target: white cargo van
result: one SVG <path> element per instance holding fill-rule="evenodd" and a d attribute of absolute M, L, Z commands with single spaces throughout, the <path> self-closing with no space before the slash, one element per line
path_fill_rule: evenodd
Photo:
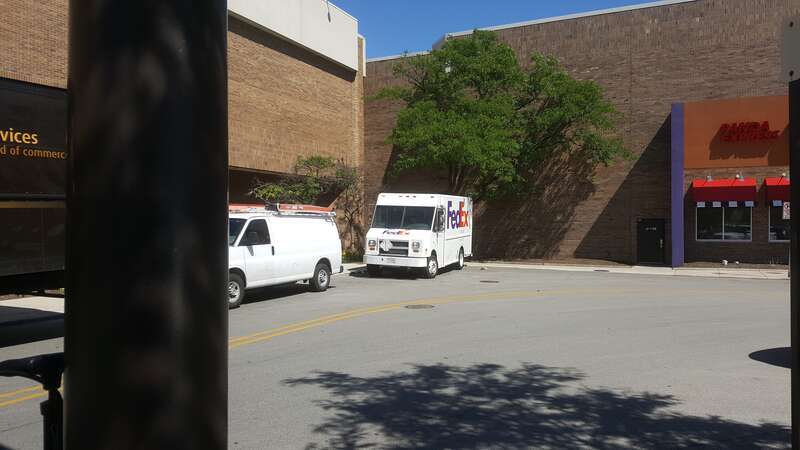
<path fill-rule="evenodd" d="M 457 269 L 463 268 L 465 258 L 472 256 L 473 205 L 472 198 L 434 194 L 404 194 L 382 193 L 378 197 L 371 227 L 366 236 L 365 262 L 370 276 L 379 276 L 383 267 L 421 268 L 426 277 L 433 278 L 437 275 L 439 268 L 455 264 Z"/>
<path fill-rule="evenodd" d="M 332 274 L 343 272 L 341 243 L 335 220 L 335 214 L 329 208 L 301 205 L 277 205 L 271 209 L 249 205 L 231 205 L 229 217 L 229 272 L 228 295 L 229 307 L 236 308 L 241 304 L 246 289 L 292 283 L 307 280 L 314 291 L 324 291 L 329 287 Z"/>

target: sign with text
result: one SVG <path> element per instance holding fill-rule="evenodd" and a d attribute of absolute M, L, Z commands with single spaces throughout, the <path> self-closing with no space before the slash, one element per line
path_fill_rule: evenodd
<path fill-rule="evenodd" d="M 777 140 L 780 136 L 780 130 L 772 130 L 768 121 L 762 122 L 746 122 L 727 124 L 721 125 L 719 131 L 722 141 L 727 142 L 746 142 L 770 140 Z"/>
<path fill-rule="evenodd" d="M 783 216 L 783 220 L 791 220 L 790 215 L 790 202 L 784 202 L 783 205 L 783 210 L 782 214 Z"/>
<path fill-rule="evenodd" d="M 0 79 L 0 198 L 44 196 L 61 196 L 65 194 L 67 155 L 67 91 L 4 79 Z"/>

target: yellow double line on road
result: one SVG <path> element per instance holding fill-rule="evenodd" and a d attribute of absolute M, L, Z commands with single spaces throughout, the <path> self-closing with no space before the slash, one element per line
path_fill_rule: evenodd
<path fill-rule="evenodd" d="M 33 399 L 41 398 L 47 395 L 47 392 L 39 386 L 32 387 L 24 388 L 18 390 L 0 394 L 0 408 Z M 13 398 L 10 400 L 1 400 L 6 398 Z"/>
<path fill-rule="evenodd" d="M 408 306 L 424 304 L 441 305 L 459 302 L 495 300 L 525 297 L 546 294 L 540 291 L 519 291 L 515 292 L 492 293 L 473 295 L 460 295 L 418 300 L 377 306 L 373 307 L 357 309 L 312 320 L 297 323 L 283 327 L 236 338 L 229 341 L 230 348 L 233 349 L 242 346 L 270 340 L 277 337 L 341 321 L 388 311 L 400 309 Z M 547 293 L 552 295 L 566 292 L 556 292 L 552 291 Z"/>
<path fill-rule="evenodd" d="M 268 341 L 278 337 L 342 321 L 393 310 L 397 310 L 408 306 L 426 304 L 434 305 L 499 300 L 521 299 L 535 297 L 588 293 L 592 294 L 603 293 L 634 293 L 629 290 L 619 289 L 609 290 L 587 289 L 570 289 L 555 291 L 521 291 L 499 292 L 480 294 L 447 296 L 362 308 L 322 317 L 248 335 L 229 340 L 229 349 L 234 349 L 248 345 Z M 31 400 L 45 397 L 48 393 L 40 387 L 36 386 L 0 394 L 0 408 L 9 406 Z"/>

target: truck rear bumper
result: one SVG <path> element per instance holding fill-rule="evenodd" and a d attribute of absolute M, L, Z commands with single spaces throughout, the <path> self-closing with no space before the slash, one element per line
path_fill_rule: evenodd
<path fill-rule="evenodd" d="M 365 255 L 364 262 L 369 265 L 387 266 L 394 267 L 402 267 L 423 268 L 427 267 L 427 258 L 413 257 L 395 257 L 371 255 Z"/>

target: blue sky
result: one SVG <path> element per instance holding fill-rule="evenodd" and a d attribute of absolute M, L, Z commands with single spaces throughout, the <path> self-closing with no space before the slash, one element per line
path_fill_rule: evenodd
<path fill-rule="evenodd" d="M 359 20 L 360 33 L 367 38 L 367 57 L 371 58 L 430 49 L 431 45 L 446 33 L 549 17 L 644 3 L 649 0 L 464 0 L 332 0 L 332 2 L 354 16 Z"/>

